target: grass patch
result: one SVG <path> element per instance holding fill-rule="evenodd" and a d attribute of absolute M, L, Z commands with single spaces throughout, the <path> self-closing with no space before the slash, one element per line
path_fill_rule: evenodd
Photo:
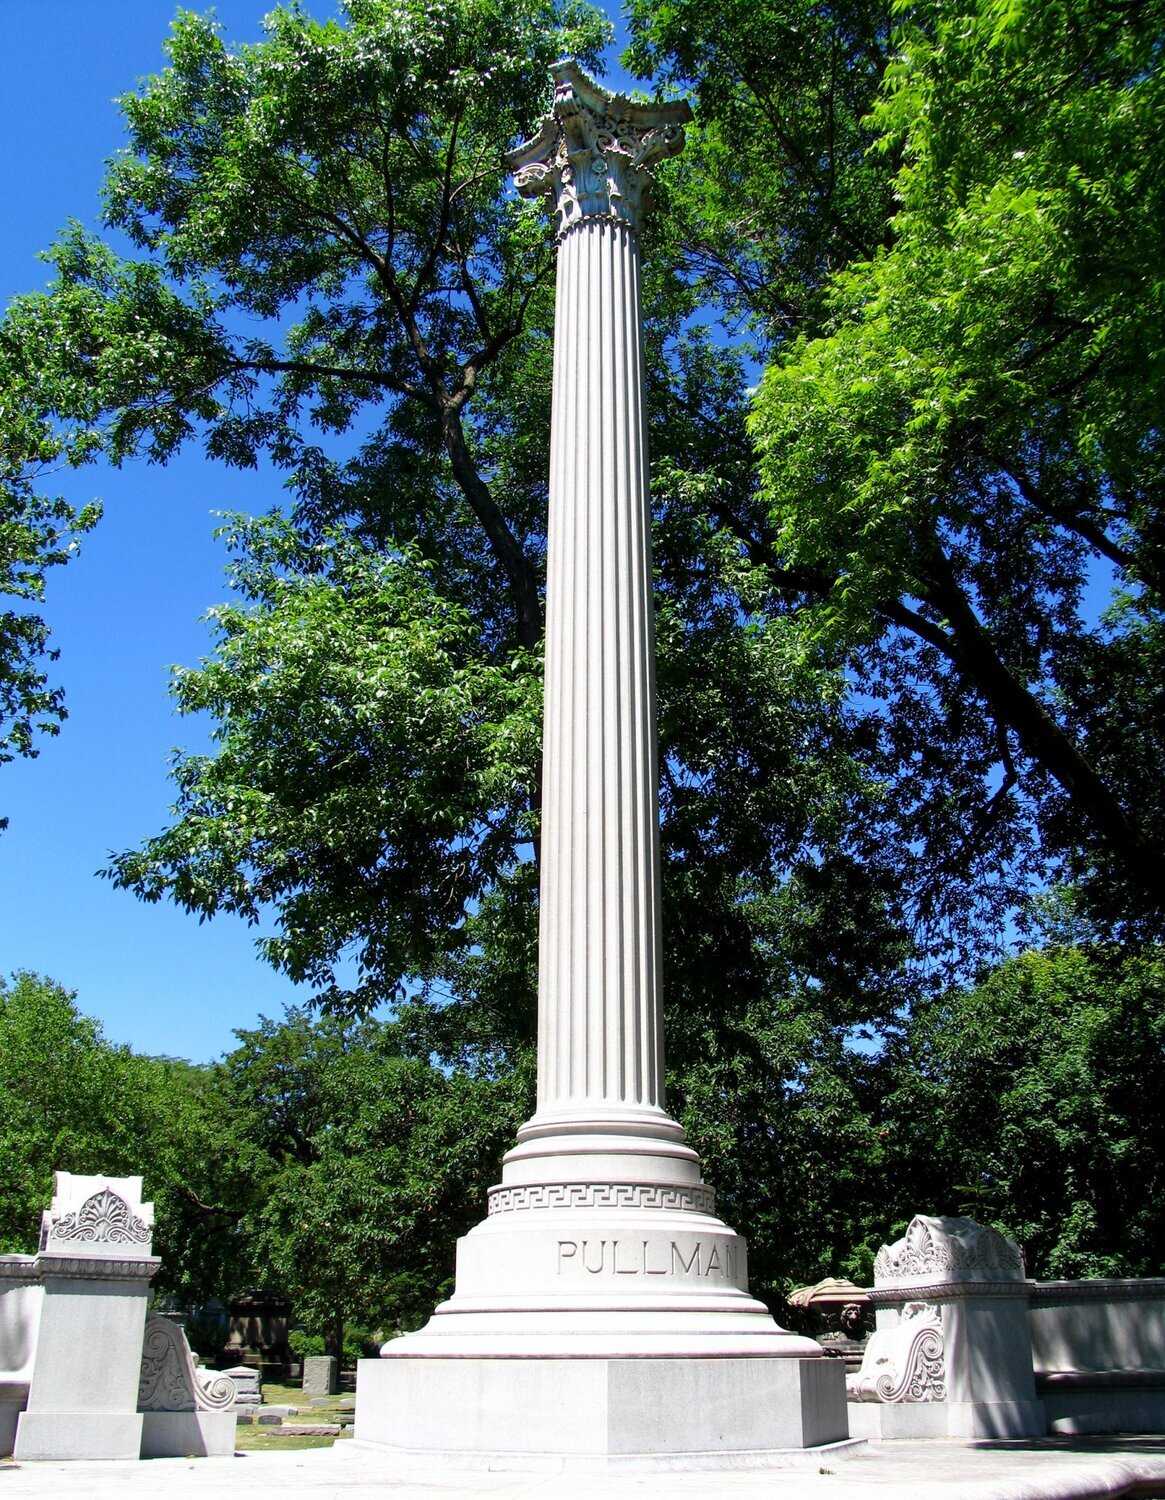
<path fill-rule="evenodd" d="M 328 1435 L 314 1436 L 281 1436 L 278 1428 L 260 1428 L 240 1426 L 236 1430 L 235 1447 L 238 1452 L 291 1451 L 321 1448 L 331 1448 L 337 1439 L 333 1436 Z"/>

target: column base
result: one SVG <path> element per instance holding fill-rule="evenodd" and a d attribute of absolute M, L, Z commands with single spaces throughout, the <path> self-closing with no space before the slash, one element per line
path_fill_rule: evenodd
<path fill-rule="evenodd" d="M 137 1459 L 141 1456 L 143 1421 L 142 1413 L 45 1411 L 24 1411 L 19 1418 L 13 1456 L 18 1461 L 106 1460 Z"/>
<path fill-rule="evenodd" d="M 761 1468 L 786 1466 L 810 1451 L 849 1445 L 843 1371 L 840 1362 L 825 1359 L 729 1358 L 523 1358 L 413 1358 L 362 1360 L 358 1367 L 355 1439 L 405 1458 L 419 1457 L 492 1467 L 573 1469 L 646 1468 Z"/>

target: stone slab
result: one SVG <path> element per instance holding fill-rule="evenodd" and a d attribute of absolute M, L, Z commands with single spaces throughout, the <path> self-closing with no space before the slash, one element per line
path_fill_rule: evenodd
<path fill-rule="evenodd" d="M 844 1463 L 825 1462 L 800 1471 L 756 1472 L 629 1474 L 608 1476 L 454 1471 L 429 1463 L 414 1469 L 388 1462 L 385 1453 L 342 1441 L 324 1450 L 252 1452 L 239 1457 L 94 1463 L 46 1463 L 9 1467 L 0 1475 L 5 1500 L 158 1500 L 327 1500 L 560 1500 L 1108 1500 L 1165 1493 L 1165 1441 L 1135 1440 L 1028 1443 L 1019 1446 L 929 1442 L 870 1445 Z"/>
<path fill-rule="evenodd" d="M 944 1403 L 905 1403 L 851 1402 L 848 1409 L 849 1430 L 852 1436 L 865 1438 L 873 1441 L 947 1438 L 948 1434 L 946 1407 Z"/>
<path fill-rule="evenodd" d="M 1015 1440 L 1046 1435 L 1047 1424 L 1043 1403 L 1037 1400 L 1032 1402 L 849 1402 L 849 1426 L 851 1434 L 874 1440 L 898 1441 L 931 1438 Z"/>
<path fill-rule="evenodd" d="M 236 1423 L 233 1411 L 193 1411 L 189 1412 L 148 1412 L 143 1414 L 141 1458 L 190 1457 L 220 1457 L 233 1455 L 235 1448 Z"/>
<path fill-rule="evenodd" d="M 141 1413 L 77 1411 L 23 1412 L 20 1417 L 13 1456 L 19 1461 L 39 1460 L 138 1459 L 141 1451 L 143 1418 Z"/>
<path fill-rule="evenodd" d="M 825 1359 L 466 1359 L 365 1360 L 359 1363 L 355 1439 L 401 1452 L 477 1456 L 494 1465 L 547 1457 L 562 1463 L 614 1458 L 679 1460 L 698 1455 L 702 1466 L 718 1455 L 729 1468 L 735 1455 L 747 1455 L 754 1465 L 764 1453 L 815 1448 L 849 1439 L 841 1364 Z"/>
<path fill-rule="evenodd" d="M 1047 1413 L 1049 1432 L 1065 1435 L 1103 1434 L 1144 1431 L 1165 1432 L 1165 1389 L 1090 1389 L 1086 1388 L 1071 1390 L 1044 1390 L 1043 1403 Z"/>
<path fill-rule="evenodd" d="M 281 1435 L 294 1436 L 338 1436 L 342 1430 L 340 1424 L 318 1423 L 295 1423 L 285 1423 L 280 1429 Z"/>

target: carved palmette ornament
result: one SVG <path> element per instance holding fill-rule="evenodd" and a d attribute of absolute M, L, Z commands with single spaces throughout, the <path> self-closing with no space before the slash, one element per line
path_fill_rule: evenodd
<path fill-rule="evenodd" d="M 94 1193 L 75 1211 L 50 1219 L 46 1227 L 45 1237 L 46 1243 L 64 1243 L 72 1245 L 94 1245 L 149 1246 L 152 1229 L 144 1219 L 134 1214 L 126 1200 L 108 1187 Z"/>
<path fill-rule="evenodd" d="M 151 1312 L 146 1319 L 137 1407 L 139 1411 L 187 1412 L 197 1410 L 221 1410 L 234 1406 L 236 1399 L 236 1386 L 227 1376 L 218 1372 L 199 1372 L 182 1329 L 177 1323 Z"/>
<path fill-rule="evenodd" d="M 875 1258 L 875 1287 L 891 1286 L 918 1281 L 996 1281 L 1023 1280 L 1025 1273 L 1023 1257 L 1016 1243 L 992 1228 L 965 1217 L 916 1215 L 901 1239 L 883 1247 Z"/>
<path fill-rule="evenodd" d="M 925 1302 L 911 1302 L 903 1307 L 901 1319 L 894 1327 L 875 1332 L 868 1342 L 858 1374 L 847 1379 L 847 1395 L 850 1400 L 866 1402 L 904 1403 L 942 1402 L 946 1400 L 944 1333 L 940 1307 Z"/>
<path fill-rule="evenodd" d="M 655 163 L 682 150 L 684 142 L 683 126 L 692 116 L 687 102 L 654 106 L 638 104 L 620 95 L 607 93 L 571 61 L 562 61 L 551 67 L 556 89 L 551 114 L 544 119 L 537 134 L 508 155 L 518 193 L 530 197 L 551 196 L 560 238 L 578 223 L 597 218 L 624 224 L 633 232 L 639 229 Z"/>

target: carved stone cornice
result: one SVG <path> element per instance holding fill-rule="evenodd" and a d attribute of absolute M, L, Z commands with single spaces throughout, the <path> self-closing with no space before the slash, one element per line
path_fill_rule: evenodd
<path fill-rule="evenodd" d="M 1086 1280 L 1033 1282 L 1029 1283 L 1029 1293 L 1034 1306 L 1070 1300 L 1165 1300 L 1165 1277 L 1147 1278 L 1095 1278 Z"/>
<path fill-rule="evenodd" d="M 551 196 L 559 238 L 585 220 L 600 219 L 622 224 L 638 233 L 652 178 L 650 169 L 655 163 L 682 150 L 684 142 L 683 125 L 693 117 L 687 102 L 645 106 L 602 89 L 573 62 L 565 59 L 551 66 L 556 90 L 551 114 L 544 118 L 537 134 L 507 155 L 518 192 L 527 197 Z"/>
<path fill-rule="evenodd" d="M 0 1280 L 33 1283 L 38 1279 L 36 1256 L 14 1253 L 0 1256 Z"/>
<path fill-rule="evenodd" d="M 1010 1298 L 1030 1298 L 1033 1282 L 1005 1280 L 996 1281 L 976 1280 L 940 1281 L 923 1279 L 870 1289 L 868 1296 L 870 1304 L 876 1306 L 890 1306 L 925 1298 L 934 1302 L 950 1301 L 969 1298 L 1005 1297 Z"/>
<path fill-rule="evenodd" d="M 36 1271 L 39 1278 L 58 1277 L 83 1280 L 105 1280 L 150 1281 L 161 1267 L 161 1258 L 152 1256 L 130 1257 L 59 1253 L 45 1250 L 36 1257 Z"/>

